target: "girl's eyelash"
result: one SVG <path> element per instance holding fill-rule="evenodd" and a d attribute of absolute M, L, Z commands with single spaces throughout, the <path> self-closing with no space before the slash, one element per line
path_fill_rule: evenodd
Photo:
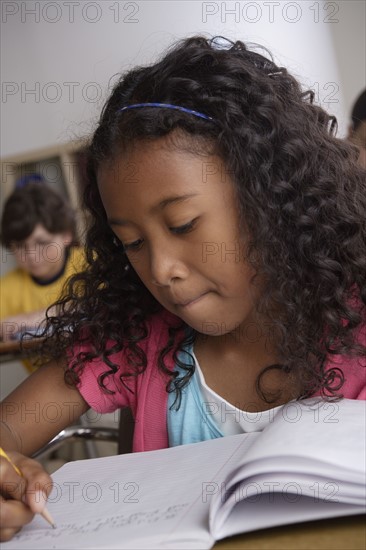
<path fill-rule="evenodd" d="M 193 228 L 196 222 L 196 218 L 190 222 L 184 225 L 177 227 L 170 227 L 169 229 L 175 234 L 184 234 L 190 232 Z M 129 243 L 124 244 L 122 243 L 125 251 L 132 250 L 137 250 L 141 245 L 143 241 L 144 240 L 140 239 L 139 240 Z"/>
<path fill-rule="evenodd" d="M 140 240 L 130 243 L 126 244 L 122 243 L 124 250 L 124 251 L 133 250 L 137 250 L 138 248 L 142 243 L 142 239 L 138 239 Z"/>
<path fill-rule="evenodd" d="M 189 232 L 194 227 L 196 220 L 197 219 L 195 219 L 190 222 L 182 226 L 177 227 L 175 228 L 171 227 L 170 229 L 173 233 L 177 234 L 181 234 Z"/>

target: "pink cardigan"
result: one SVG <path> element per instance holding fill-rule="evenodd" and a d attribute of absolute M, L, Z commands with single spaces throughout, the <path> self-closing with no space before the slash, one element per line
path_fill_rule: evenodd
<path fill-rule="evenodd" d="M 109 413 L 127 406 L 131 408 L 135 421 L 133 448 L 134 452 L 154 450 L 168 447 L 167 420 L 167 406 L 168 394 L 165 387 L 170 377 L 165 375 L 156 367 L 159 351 L 166 345 L 167 333 L 167 328 L 178 321 L 173 314 L 166 312 L 154 318 L 150 325 L 150 336 L 139 343 L 147 358 L 147 367 L 144 373 L 140 375 L 123 379 L 131 392 L 120 382 L 118 373 L 109 377 L 105 382 L 107 388 L 116 391 L 112 395 L 102 391 L 98 383 L 98 376 L 107 370 L 105 363 L 98 359 L 94 360 L 85 368 L 80 376 L 79 391 L 91 408 L 101 413 Z M 345 398 L 366 400 L 366 371 L 361 364 L 361 359 L 348 358 L 344 356 L 334 356 L 328 368 L 336 366 L 342 368 L 345 378 L 345 382 L 342 388 L 342 392 Z M 111 359 L 118 364 L 128 364 L 125 355 L 125 350 L 112 356 Z M 175 368 L 172 353 L 165 358 L 165 365 L 171 370 Z M 366 325 L 360 330 L 360 341 L 366 342 Z M 74 354 L 86 349 L 77 345 L 73 350 Z"/>

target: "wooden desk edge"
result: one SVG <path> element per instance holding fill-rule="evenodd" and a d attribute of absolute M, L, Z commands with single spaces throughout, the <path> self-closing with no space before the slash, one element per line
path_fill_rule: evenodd
<path fill-rule="evenodd" d="M 4 342 L 0 341 L 0 356 L 9 354 L 10 353 L 17 354 L 21 354 L 22 350 L 29 351 L 36 349 L 40 346 L 45 339 L 46 338 L 38 338 L 30 339 L 28 340 L 26 339 L 21 342 L 20 340 L 13 340 Z"/>
<path fill-rule="evenodd" d="M 366 515 L 357 515 L 355 516 L 341 517 L 281 526 L 238 535 L 218 541 L 214 546 L 214 550 L 331 550 L 366 550 Z"/>

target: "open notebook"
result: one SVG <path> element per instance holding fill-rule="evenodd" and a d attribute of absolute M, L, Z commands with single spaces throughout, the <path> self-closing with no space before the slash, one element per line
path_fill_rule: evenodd
<path fill-rule="evenodd" d="M 273 420 L 261 433 L 244 434 L 158 451 L 78 461 L 66 464 L 52 476 L 55 484 L 47 506 L 57 525 L 54 531 L 41 517 L 37 517 L 9 542 L 1 544 L 4 550 L 39 549 L 109 548 L 130 549 L 210 549 L 216 540 L 235 534 L 279 525 L 329 517 L 363 513 L 365 509 L 365 432 L 366 402 L 345 399 L 335 403 L 328 403 L 314 398 L 300 402 L 290 403 L 278 411 Z"/>

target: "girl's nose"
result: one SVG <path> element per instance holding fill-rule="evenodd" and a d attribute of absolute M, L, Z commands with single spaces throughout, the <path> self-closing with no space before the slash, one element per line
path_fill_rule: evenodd
<path fill-rule="evenodd" d="M 161 243 L 158 250 L 155 247 L 155 251 L 151 251 L 150 265 L 151 263 L 151 279 L 153 284 L 159 286 L 169 286 L 173 280 L 186 278 L 188 274 L 188 268 L 185 263 L 180 257 L 176 247 L 169 247 L 169 248 Z"/>

